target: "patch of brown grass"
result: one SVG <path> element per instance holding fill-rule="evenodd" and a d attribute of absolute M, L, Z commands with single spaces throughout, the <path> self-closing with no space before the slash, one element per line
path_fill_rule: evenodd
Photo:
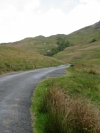
<path fill-rule="evenodd" d="M 44 126 L 44 133 L 100 133 L 100 121 L 99 110 L 88 102 L 87 101 L 83 101 L 82 98 L 76 99 L 71 98 L 65 91 L 64 89 L 59 89 L 55 87 L 56 88 L 48 89 L 46 94 L 43 99 L 42 103 L 42 107 L 40 111 L 41 112 L 43 113 L 45 111 L 45 113 L 47 113 L 47 119 Z M 45 110 L 43 109 L 45 108 Z"/>

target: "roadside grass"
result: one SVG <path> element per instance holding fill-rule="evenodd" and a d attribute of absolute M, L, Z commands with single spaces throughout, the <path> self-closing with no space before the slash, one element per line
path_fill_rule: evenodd
<path fill-rule="evenodd" d="M 42 55 L 35 53 L 27 52 L 27 51 L 12 47 L 4 46 L 0 46 L 0 74 L 16 71 L 20 71 L 29 70 L 40 68 L 46 67 L 57 66 L 61 64 L 63 64 L 63 62 L 59 61 L 56 59 L 48 57 L 46 57 Z"/>
<path fill-rule="evenodd" d="M 88 72 L 83 70 L 81 65 L 79 65 L 80 69 L 75 66 L 72 67 L 67 70 L 68 71 L 68 75 L 56 78 L 50 78 L 40 83 L 34 93 L 33 99 L 32 100 L 32 104 L 31 111 L 33 115 L 34 122 L 33 127 L 36 133 L 87 133 L 99 133 L 100 131 L 100 76 L 99 74 L 92 71 Z"/>

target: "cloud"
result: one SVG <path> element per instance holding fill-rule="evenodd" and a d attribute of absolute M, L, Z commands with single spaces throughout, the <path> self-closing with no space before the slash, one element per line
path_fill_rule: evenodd
<path fill-rule="evenodd" d="M 63 13 L 61 9 L 57 9 L 51 8 L 49 11 L 41 16 L 42 18 L 41 17 L 42 22 L 41 20 L 42 26 L 43 27 L 44 27 L 43 31 L 46 36 L 52 35 L 52 32 L 54 34 L 63 33 L 63 29 L 64 27 L 62 26 L 65 26 L 66 20 L 67 16 L 66 18 L 67 15 L 64 13 Z"/>
<path fill-rule="evenodd" d="M 30 36 L 31 31 L 30 31 L 32 27 L 33 24 L 34 26 L 34 20 L 36 16 L 34 12 L 35 12 L 35 11 L 40 5 L 40 4 L 39 0 L 21 0 L 23 1 L 17 0 L 8 0 L 2 1 L 2 0 L 0 1 L 2 6 L 2 7 L 6 7 L 4 8 L 0 8 L 0 42 L 13 41 L 21 39 L 27 36 L 28 36 L 28 33 Z M 30 25 L 32 26 L 29 26 Z"/>
<path fill-rule="evenodd" d="M 50 8 L 44 12 L 42 12 L 41 4 L 39 0 L 5 0 L 5 2 L 1 0 L 0 1 L 0 5 L 3 5 L 1 9 L 0 7 L 0 42 L 15 41 L 22 39 L 26 37 L 33 37 L 39 35 L 49 36 L 55 34 L 68 34 L 83 27 L 94 23 L 98 21 L 99 21 L 100 5 L 100 1 L 98 0 L 75 0 L 74 4 L 74 5 L 71 6 L 70 0 L 65 1 L 63 2 L 68 2 L 68 3 L 70 6 L 69 13 L 64 12 L 61 7 L 61 5 L 58 9 L 57 6 L 55 9 L 55 6 Z M 68 6 L 67 4 L 65 7 Z"/>
<path fill-rule="evenodd" d="M 5 2 L 2 2 L 1 0 L 1 5 L 6 8 L 0 8 L 0 18 L 4 24 L 7 23 L 8 23 L 15 20 L 20 19 L 20 15 L 22 18 L 26 15 L 27 18 L 29 14 L 30 17 L 30 13 L 32 16 L 32 14 L 36 8 L 37 8 L 41 5 L 40 4 L 39 0 L 28 0 L 28 3 L 27 0 L 23 0 L 20 2 L 19 2 L 20 0 L 5 0 Z M 1 25 L 1 21 L 0 23 Z"/>
<path fill-rule="evenodd" d="M 16 9 L 20 10 L 22 8 L 23 9 L 31 6 L 32 9 L 33 7 L 33 9 L 38 7 L 40 5 L 40 1 L 38 0 L 0 0 L 1 9 L 2 8 L 6 7 L 5 8 L 5 9 L 10 5 L 15 7 Z"/>
<path fill-rule="evenodd" d="M 38 8 L 40 5 L 40 1 L 38 0 L 32 0 L 26 4 L 25 5 L 25 10 L 32 10 Z"/>
<path fill-rule="evenodd" d="M 62 2 L 62 6 L 66 6 L 73 3 L 76 3 L 77 0 L 65 0 L 63 1 Z"/>
<path fill-rule="evenodd" d="M 72 25 L 72 28 L 70 28 L 74 30 L 72 31 L 74 31 L 81 28 L 92 24 L 98 21 L 99 21 L 100 17 L 99 18 L 100 6 L 100 2 L 92 0 L 90 1 L 92 2 L 88 1 L 88 3 L 84 5 L 85 4 L 81 3 L 72 10 L 69 14 L 70 25 Z M 83 1 L 85 2 L 85 0 L 80 0 Z"/>
<path fill-rule="evenodd" d="M 89 4 L 93 3 L 100 2 L 100 0 L 79 0 L 81 4 Z"/>

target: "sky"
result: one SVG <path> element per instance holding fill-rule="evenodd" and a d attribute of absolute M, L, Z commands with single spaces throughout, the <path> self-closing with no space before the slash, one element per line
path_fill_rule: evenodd
<path fill-rule="evenodd" d="M 45 37 L 57 34 L 69 34 L 77 30 L 82 28 L 93 24 L 99 21 L 100 21 L 100 0 L 0 0 L 0 43 L 17 41 L 28 37 L 34 37 L 40 35 L 47 36 Z"/>

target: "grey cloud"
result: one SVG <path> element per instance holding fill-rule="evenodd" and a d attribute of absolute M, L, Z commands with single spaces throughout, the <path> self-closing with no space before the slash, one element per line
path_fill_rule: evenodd
<path fill-rule="evenodd" d="M 34 0 L 0 0 L 0 8 L 5 8 L 10 5 L 15 7 L 16 9 L 16 10 L 20 11 L 24 10 L 26 5 L 31 2 L 34 2 Z"/>
<path fill-rule="evenodd" d="M 44 12 L 50 9 L 52 6 L 57 9 L 61 9 L 63 12 L 68 13 L 69 12 L 74 8 L 80 3 L 80 0 L 40 0 L 41 4 L 41 8 L 43 12 L 44 10 Z"/>

